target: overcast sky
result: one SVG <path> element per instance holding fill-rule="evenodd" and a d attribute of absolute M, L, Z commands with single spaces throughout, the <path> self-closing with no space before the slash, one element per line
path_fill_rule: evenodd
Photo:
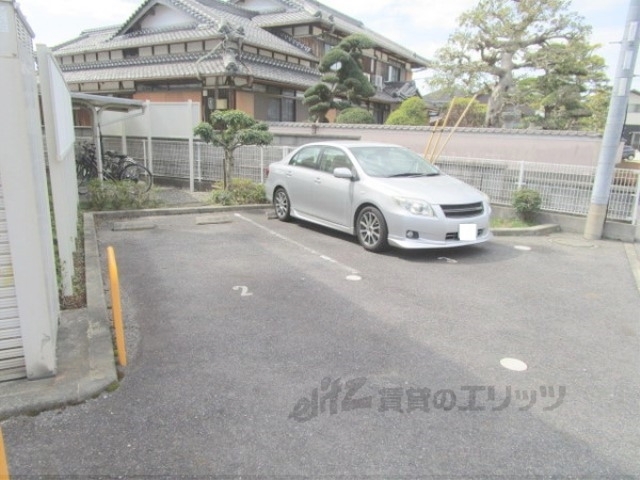
<path fill-rule="evenodd" d="M 364 22 L 365 26 L 414 51 L 423 57 L 430 58 L 437 48 L 445 44 L 449 35 L 456 28 L 458 15 L 475 4 L 476 0 L 321 0 L 324 4 Z M 35 42 L 53 46 L 76 37 L 83 29 L 119 24 L 126 20 L 144 0 L 18 0 L 19 5 L 36 36 Z M 622 37 L 630 0 L 572 0 L 572 10 L 583 16 L 586 24 L 593 27 L 591 42 L 603 45 L 598 53 L 606 59 L 611 79 L 618 59 L 619 43 Z"/>

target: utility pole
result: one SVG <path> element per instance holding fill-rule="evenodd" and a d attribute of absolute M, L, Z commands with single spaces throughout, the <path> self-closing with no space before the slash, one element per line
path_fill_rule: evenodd
<path fill-rule="evenodd" d="M 602 238 L 613 176 L 628 103 L 628 99 L 634 72 L 640 39 L 640 0 L 630 0 L 629 8 L 622 42 L 620 48 L 613 89 L 595 177 L 590 206 L 585 226 L 584 235 L 585 239 L 598 239 Z"/>

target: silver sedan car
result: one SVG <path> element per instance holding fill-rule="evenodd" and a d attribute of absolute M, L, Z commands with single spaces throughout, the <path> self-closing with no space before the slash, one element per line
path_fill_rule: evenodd
<path fill-rule="evenodd" d="M 285 222 L 293 217 L 354 235 L 365 249 L 376 252 L 385 250 L 390 246 L 411 249 L 445 248 L 463 246 L 485 242 L 492 237 L 489 226 L 491 210 L 487 195 L 461 181 L 446 175 L 413 151 L 397 145 L 359 142 L 321 142 L 301 146 L 280 161 L 270 165 L 265 186 L 266 198 L 273 203 L 277 218 Z"/>

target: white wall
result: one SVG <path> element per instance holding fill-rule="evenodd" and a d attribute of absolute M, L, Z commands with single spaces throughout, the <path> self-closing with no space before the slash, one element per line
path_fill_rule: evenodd
<path fill-rule="evenodd" d="M 73 126 L 72 103 L 69 91 L 56 61 L 46 46 L 40 44 L 37 48 L 41 91 L 41 101 L 44 117 L 51 189 L 52 189 L 52 202 L 54 210 L 56 235 L 59 261 L 61 266 L 61 281 L 64 295 L 69 296 L 73 294 L 74 261 L 73 256 L 76 248 L 78 209 L 79 198 L 77 189 L 68 187 L 76 183 L 75 154 L 75 135 Z"/>
<path fill-rule="evenodd" d="M 0 0 L 0 106 L 0 143 L 2 150 L 0 157 L 0 171 L 13 274 L 27 378 L 33 379 L 51 376 L 56 372 L 56 339 L 59 316 L 58 293 L 54 258 L 52 229 L 48 201 L 48 195 L 32 42 L 33 34 L 13 3 L 7 0 Z"/>

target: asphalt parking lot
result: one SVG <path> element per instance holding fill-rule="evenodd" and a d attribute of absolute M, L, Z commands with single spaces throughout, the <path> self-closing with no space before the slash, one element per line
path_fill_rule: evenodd
<path fill-rule="evenodd" d="M 3 424 L 14 476 L 31 475 L 145 477 L 279 477 L 474 478 L 552 476 L 575 478 L 630 478 L 640 476 L 639 338 L 640 297 L 622 242 L 584 240 L 564 233 L 545 237 L 499 237 L 486 244 L 458 250 L 367 253 L 352 238 L 302 223 L 271 220 L 260 210 L 213 216 L 209 214 L 157 217 L 137 220 L 149 229 L 113 230 L 112 222 L 103 222 L 98 232 L 101 251 L 113 245 L 118 260 L 130 360 L 119 389 L 82 405 L 33 417 L 16 417 Z"/>

